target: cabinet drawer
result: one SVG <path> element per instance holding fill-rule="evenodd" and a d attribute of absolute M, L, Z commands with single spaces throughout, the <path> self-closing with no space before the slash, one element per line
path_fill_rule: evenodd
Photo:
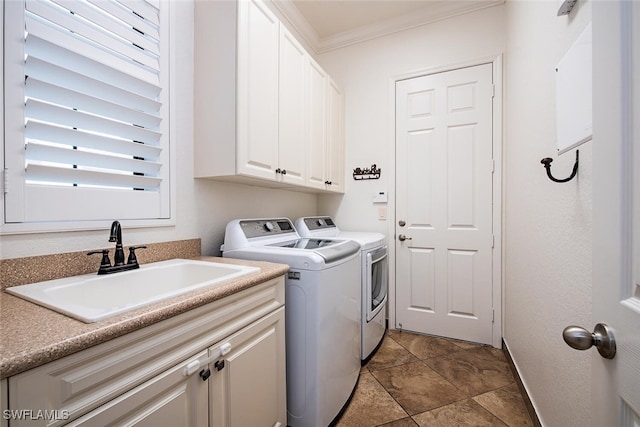
<path fill-rule="evenodd" d="M 203 351 L 188 360 L 157 376 L 91 412 L 70 423 L 68 427 L 96 426 L 134 425 L 138 427 L 176 426 L 186 425 L 196 427 L 206 427 L 208 423 L 208 399 L 207 388 L 208 384 L 197 375 L 185 375 L 185 369 L 189 362 L 205 356 L 207 351 Z"/>
<path fill-rule="evenodd" d="M 9 378 L 10 409 L 20 410 L 64 411 L 68 419 L 48 423 L 44 420 L 12 421 L 10 426 L 35 425 L 59 426 L 130 390 L 202 350 L 239 330 L 243 327 L 284 305 L 284 278 L 280 277 L 222 299 L 64 358 Z"/>

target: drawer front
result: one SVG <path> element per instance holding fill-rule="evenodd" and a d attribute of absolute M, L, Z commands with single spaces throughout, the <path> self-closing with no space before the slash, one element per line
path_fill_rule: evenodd
<path fill-rule="evenodd" d="M 273 311 L 284 304 L 284 278 L 280 277 L 230 296 L 126 335 L 9 378 L 10 410 L 58 411 L 65 415 L 66 420 L 12 420 L 10 426 L 35 425 L 61 425 L 132 389 L 142 383 Z"/>
<path fill-rule="evenodd" d="M 207 383 L 197 375 L 185 375 L 185 370 L 189 361 L 193 361 L 206 356 L 207 352 L 203 351 L 188 360 L 166 371 L 124 394 L 77 419 L 71 422 L 68 427 L 118 426 L 131 425 L 138 427 L 179 426 L 206 427 L 208 423 L 208 402 Z"/>

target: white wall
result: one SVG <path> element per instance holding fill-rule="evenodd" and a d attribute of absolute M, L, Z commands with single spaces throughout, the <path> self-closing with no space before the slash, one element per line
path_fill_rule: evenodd
<path fill-rule="evenodd" d="M 193 179 L 193 128 L 192 124 L 193 110 L 193 2 L 173 2 L 174 9 L 178 15 L 178 27 L 175 32 L 178 45 L 174 62 L 176 74 L 176 103 L 175 138 L 177 158 L 176 225 L 168 227 L 129 229 L 123 229 L 123 238 L 125 246 L 137 244 L 196 238 L 202 238 L 202 254 L 207 255 L 218 255 L 219 247 L 223 240 L 226 223 L 232 219 L 242 217 L 283 216 L 293 218 L 316 213 L 316 195 Z M 103 230 L 76 232 L 6 235 L 0 236 L 0 259 L 78 251 L 108 247 L 108 228 Z"/>
<path fill-rule="evenodd" d="M 545 157 L 553 157 L 552 172 L 562 179 L 570 174 L 575 158 L 574 150 L 557 158 L 556 151 L 555 67 L 591 19 L 591 3 L 579 1 L 570 16 L 556 17 L 559 2 L 507 1 L 507 29 L 505 123 L 505 267 L 505 341 L 517 364 L 544 425 L 553 426 L 590 426 L 590 362 L 593 352 L 580 352 L 569 348 L 561 339 L 564 326 L 575 324 L 591 328 L 591 225 L 592 188 L 591 183 L 591 142 L 580 147 L 580 167 L 577 179 L 563 185 L 549 181 L 539 160 Z"/>
<path fill-rule="evenodd" d="M 370 198 L 375 191 L 387 191 L 393 195 L 393 141 L 394 135 L 393 94 L 390 90 L 394 77 L 412 72 L 457 64 L 471 60 L 493 58 L 504 51 L 504 6 L 498 6 L 467 14 L 326 53 L 318 57 L 320 63 L 345 90 L 346 191 L 344 196 L 320 195 L 318 201 L 319 212 L 333 215 L 341 229 L 377 231 L 387 234 L 388 223 L 378 219 L 378 209 L 385 205 L 373 204 Z M 356 181 L 351 177 L 353 169 L 369 167 L 375 163 L 382 171 L 380 180 Z M 389 204 L 389 217 L 391 220 L 393 206 Z"/>
<path fill-rule="evenodd" d="M 355 181 L 348 176 L 345 196 L 319 196 L 318 212 L 333 215 L 342 229 L 388 231 L 388 223 L 377 219 L 378 206 L 371 203 L 371 192 L 382 190 L 393 192 L 393 101 L 390 97 L 390 79 L 417 70 L 441 67 L 504 53 L 503 224 L 504 246 L 504 336 L 543 424 L 550 426 L 573 426 L 590 425 L 590 353 L 570 349 L 561 339 L 562 329 L 569 324 L 591 325 L 591 143 L 580 147 L 581 163 L 578 179 L 562 185 L 549 181 L 540 162 L 543 157 L 554 157 L 553 172 L 564 178 L 573 167 L 574 151 L 559 158 L 555 155 L 555 67 L 590 19 L 590 4 L 580 1 L 570 17 L 556 17 L 559 1 L 508 1 L 505 5 L 491 8 L 323 54 L 319 58 L 320 64 L 344 87 L 346 99 L 346 167 L 348 175 L 356 167 L 365 167 L 375 163 L 382 168 L 382 179 L 375 181 Z"/>

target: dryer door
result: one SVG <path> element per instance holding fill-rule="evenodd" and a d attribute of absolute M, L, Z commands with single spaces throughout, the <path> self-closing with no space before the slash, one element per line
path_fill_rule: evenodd
<path fill-rule="evenodd" d="M 387 299 L 388 287 L 388 268 L 387 247 L 385 246 L 367 253 L 366 258 L 366 269 L 365 271 L 367 279 L 367 309 L 366 318 L 367 322 L 372 320 L 384 306 Z"/>

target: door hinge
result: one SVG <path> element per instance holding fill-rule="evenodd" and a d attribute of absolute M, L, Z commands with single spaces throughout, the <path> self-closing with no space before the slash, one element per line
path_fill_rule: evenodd
<path fill-rule="evenodd" d="M 494 173 L 495 171 L 495 159 L 492 159 L 491 162 L 491 172 Z"/>
<path fill-rule="evenodd" d="M 492 308 L 492 323 L 495 323 L 495 309 Z"/>
<path fill-rule="evenodd" d="M 8 193 L 8 182 L 7 178 L 8 174 L 8 168 L 7 170 L 6 168 L 2 170 L 2 175 L 1 173 L 0 180 L 2 181 L 0 184 L 4 195 Z"/>
<path fill-rule="evenodd" d="M 494 98 L 495 96 L 495 84 L 492 84 L 492 93 L 491 97 Z"/>
<path fill-rule="evenodd" d="M 492 234 L 492 243 L 491 247 L 494 248 L 495 248 L 495 236 L 496 235 Z"/>

